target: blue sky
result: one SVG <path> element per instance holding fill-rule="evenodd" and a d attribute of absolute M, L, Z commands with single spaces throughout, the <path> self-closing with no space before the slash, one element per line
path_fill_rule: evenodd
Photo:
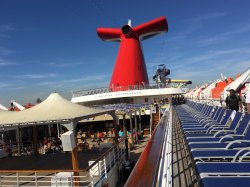
<path fill-rule="evenodd" d="M 49 93 L 57 91 L 70 99 L 72 90 L 86 89 L 96 87 L 108 86 L 119 45 L 120 44 L 111 42 L 104 42 L 97 37 L 96 28 L 101 27 L 120 27 L 127 23 L 127 19 L 132 19 L 132 26 L 151 20 L 160 16 L 166 16 L 169 26 L 169 32 L 155 37 L 142 42 L 149 78 L 151 79 L 157 65 L 163 63 L 172 70 L 170 78 L 189 79 L 198 84 L 220 77 L 221 71 L 227 78 L 243 71 L 250 66 L 250 0 L 209 0 L 205 1 L 195 0 L 184 1 L 157 0 L 153 1 L 135 0 L 120 1 L 116 0 L 34 0 L 0 0 L 0 103 L 7 105 L 12 98 L 22 103 L 33 102 L 39 97 L 46 98 Z"/>

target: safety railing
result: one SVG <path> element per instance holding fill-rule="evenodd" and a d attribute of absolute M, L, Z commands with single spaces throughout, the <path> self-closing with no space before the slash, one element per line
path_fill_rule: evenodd
<path fill-rule="evenodd" d="M 60 170 L 0 170 L 0 187 L 27 186 L 86 186 L 95 186 L 99 184 L 104 180 L 108 178 L 108 174 L 113 168 L 117 164 L 125 162 L 125 139 L 121 139 L 118 145 L 115 145 L 108 149 L 103 155 L 93 162 L 94 163 L 89 162 L 90 166 L 86 169 L 74 170 L 66 170 L 68 169 Z"/>
<path fill-rule="evenodd" d="M 189 100 L 195 102 L 209 105 L 216 106 L 226 107 L 226 103 L 225 100 L 217 99 L 212 99 L 208 98 L 208 99 L 191 98 L 187 100 Z M 242 111 L 240 112 L 247 112 L 247 106 L 245 102 L 243 100 L 242 105 Z"/>
<path fill-rule="evenodd" d="M 172 170 L 171 170 L 170 166 L 166 166 L 166 163 L 171 165 L 172 158 L 170 158 L 171 154 L 164 155 L 171 151 L 171 143 L 169 143 L 169 139 L 172 139 L 171 134 L 167 133 L 171 131 L 170 128 L 170 117 L 173 113 L 169 112 L 173 109 L 166 110 L 161 118 L 160 122 L 155 129 L 150 139 L 140 157 L 136 165 L 127 181 L 125 185 L 127 187 L 134 186 L 132 187 L 140 186 L 147 187 L 158 186 L 162 179 L 165 177 L 171 178 L 171 174 Z M 167 167 L 167 171 L 164 171 L 166 167 Z M 162 175 L 163 170 L 164 172 L 164 176 Z"/>
<path fill-rule="evenodd" d="M 164 140 L 162 152 L 159 169 L 158 171 L 157 186 L 162 187 L 160 186 L 167 187 L 171 187 L 172 185 L 173 180 L 172 179 L 172 162 L 173 158 L 172 157 L 173 153 L 172 146 L 172 135 L 173 129 L 172 131 L 173 125 L 172 126 L 173 120 L 173 115 L 172 113 L 173 111 L 171 107 L 169 111 L 168 120 L 166 121 L 167 125 Z"/>
<path fill-rule="evenodd" d="M 204 104 L 215 106 L 225 106 L 225 101 L 224 101 L 220 99 L 213 99 L 207 98 L 209 99 L 204 99 L 200 98 L 202 99 L 196 98 L 188 98 L 188 100 Z"/>
<path fill-rule="evenodd" d="M 136 90 L 154 89 L 166 88 L 170 86 L 171 85 L 165 84 L 145 84 L 141 85 L 137 85 L 121 86 L 106 87 L 93 89 L 85 90 L 76 91 L 72 91 L 72 98 L 77 97 L 90 95 L 106 93 L 113 92 L 121 91 Z"/>

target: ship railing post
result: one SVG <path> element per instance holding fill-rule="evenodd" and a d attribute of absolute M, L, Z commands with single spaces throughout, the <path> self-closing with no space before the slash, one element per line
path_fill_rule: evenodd
<path fill-rule="evenodd" d="M 106 156 L 104 156 L 103 163 L 104 161 L 104 166 L 105 178 L 107 178 L 107 174 L 106 161 Z"/>
<path fill-rule="evenodd" d="M 55 172 L 54 174 L 55 178 L 54 176 L 55 180 L 55 183 L 56 187 L 58 186 L 57 183 L 57 173 Z"/>
<path fill-rule="evenodd" d="M 115 149 L 113 149 L 114 154 L 113 154 L 114 156 L 113 161 L 114 159 L 114 163 L 115 165 L 116 157 L 116 153 Z"/>
<path fill-rule="evenodd" d="M 35 170 L 35 183 L 36 187 L 38 187 L 38 182 L 37 179 L 38 181 L 37 176 L 37 172 Z"/>
<path fill-rule="evenodd" d="M 74 172 L 70 172 L 71 180 L 71 186 L 73 187 L 74 185 Z"/>
<path fill-rule="evenodd" d="M 110 171 L 112 166 L 111 156 L 110 151 L 109 154 L 109 159 Z"/>
<path fill-rule="evenodd" d="M 18 187 L 19 185 L 19 174 L 20 173 L 16 172 L 17 184 Z"/>
<path fill-rule="evenodd" d="M 98 164 L 98 171 L 99 179 L 101 179 L 102 172 L 101 169 L 100 165 L 101 163 L 99 160 L 97 164 Z"/>

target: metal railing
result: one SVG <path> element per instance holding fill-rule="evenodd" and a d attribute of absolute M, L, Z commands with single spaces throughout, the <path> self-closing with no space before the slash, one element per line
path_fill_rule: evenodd
<path fill-rule="evenodd" d="M 213 106 L 217 106 L 226 107 L 226 104 L 225 100 L 217 99 L 212 99 L 210 98 L 206 99 L 192 98 L 188 98 L 188 100 L 195 102 L 209 105 Z M 245 102 L 242 102 L 242 111 L 240 112 L 247 112 L 247 106 Z"/>
<path fill-rule="evenodd" d="M 173 153 L 172 146 L 172 135 L 173 129 L 172 131 L 173 125 L 173 116 L 172 111 L 173 113 L 172 106 L 169 111 L 169 116 L 167 121 L 168 125 L 167 124 L 164 140 L 162 152 L 158 174 L 158 180 L 157 178 L 158 185 L 156 186 L 171 187 L 172 185 L 173 180 L 172 177 L 172 165 L 173 160 L 172 157 Z"/>
<path fill-rule="evenodd" d="M 120 86 L 113 86 L 112 88 L 108 87 L 104 87 L 100 88 L 86 90 L 74 91 L 72 91 L 72 98 L 77 97 L 90 95 L 106 93 L 121 91 L 136 90 L 154 89 L 166 88 L 170 87 L 170 84 L 145 84 L 143 85 L 138 85 Z"/>
<path fill-rule="evenodd" d="M 159 123 L 155 129 L 150 139 L 140 157 L 136 165 L 127 181 L 125 185 L 127 187 L 134 186 L 132 187 L 140 186 L 147 187 L 158 186 L 162 182 L 163 178 L 167 178 L 167 184 L 170 176 L 172 178 L 171 171 L 172 173 L 171 164 L 172 160 L 171 158 L 171 154 L 167 154 L 172 150 L 171 142 L 168 141 L 171 139 L 171 130 L 170 126 L 171 126 L 170 116 L 172 115 L 171 109 L 170 107 L 170 111 L 165 111 Z"/>
<path fill-rule="evenodd" d="M 214 99 L 206 98 L 208 99 L 193 98 L 186 98 L 189 100 L 195 102 L 209 105 L 216 106 L 226 106 L 225 101 L 224 101 L 220 99 Z"/>
<path fill-rule="evenodd" d="M 60 186 L 95 186 L 99 184 L 108 177 L 108 174 L 117 163 L 119 164 L 125 162 L 125 139 L 121 139 L 118 145 L 115 145 L 110 148 L 100 157 L 91 164 L 87 169 L 73 170 L 63 169 L 65 170 L 0 170 L 0 187 L 26 186 Z"/>

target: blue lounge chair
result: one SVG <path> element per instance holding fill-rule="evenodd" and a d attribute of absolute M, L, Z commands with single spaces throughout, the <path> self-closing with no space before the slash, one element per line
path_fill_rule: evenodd
<path fill-rule="evenodd" d="M 222 109 L 217 120 L 218 121 L 212 121 L 205 123 L 207 124 L 199 125 L 185 125 L 181 126 L 185 134 L 196 133 L 200 131 L 204 132 L 208 132 L 212 130 L 213 130 L 213 128 L 217 127 L 221 129 L 227 126 L 225 126 L 229 119 L 232 111 L 228 110 Z"/>
<path fill-rule="evenodd" d="M 248 155 L 250 148 L 250 147 L 244 147 L 246 148 L 234 149 L 223 149 L 219 150 L 217 149 L 197 150 L 190 151 L 191 158 L 193 159 L 193 162 L 202 161 L 202 162 L 209 161 L 236 161 L 242 156 L 247 153 Z"/>
<path fill-rule="evenodd" d="M 250 130 L 249 126 L 250 122 L 250 116 L 249 114 L 245 114 L 243 118 L 241 120 L 235 134 L 227 134 L 221 137 L 195 137 L 187 139 L 186 140 L 186 141 L 191 149 L 195 147 L 192 147 L 193 144 L 210 144 L 209 147 L 215 143 L 220 143 L 228 141 L 237 139 L 241 139 L 250 140 Z"/>
<path fill-rule="evenodd" d="M 224 176 L 220 177 L 211 177 L 205 178 L 201 181 L 200 186 L 203 187 L 249 187 L 250 183 L 250 177 L 242 176 L 238 176 L 231 177 Z"/>
<path fill-rule="evenodd" d="M 242 115 L 242 113 L 240 112 L 235 112 L 235 115 L 230 125 L 230 126 L 219 127 L 219 126 L 212 127 L 212 129 L 208 129 L 206 133 L 199 133 L 187 134 L 185 135 L 186 139 L 190 139 L 200 137 L 204 138 L 213 137 L 220 137 L 227 134 L 241 134 L 241 133 L 237 131 L 239 126 L 239 120 L 241 119 Z"/>
<path fill-rule="evenodd" d="M 196 172 L 199 176 L 198 180 L 200 186 L 209 187 L 220 187 L 225 186 L 229 187 L 234 186 L 243 186 L 248 187 L 250 183 L 250 162 L 210 162 L 206 163 L 202 162 L 203 163 L 199 163 L 195 164 L 195 170 Z"/>

